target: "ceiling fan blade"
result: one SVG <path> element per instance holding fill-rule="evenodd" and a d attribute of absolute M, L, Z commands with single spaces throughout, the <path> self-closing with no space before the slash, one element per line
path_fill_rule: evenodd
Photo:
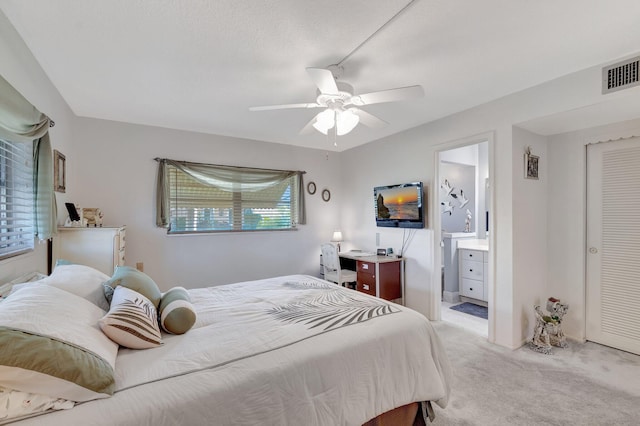
<path fill-rule="evenodd" d="M 313 126 L 317 119 L 317 116 L 321 113 L 317 114 L 303 127 L 299 133 L 300 135 L 304 135 L 313 133 L 315 130 Z"/>
<path fill-rule="evenodd" d="M 418 86 L 412 86 L 392 89 L 364 94 L 359 95 L 352 97 L 352 103 L 359 106 L 366 105 L 389 102 L 413 99 L 423 97 L 425 92 L 421 86 L 417 85 Z"/>
<path fill-rule="evenodd" d="M 356 108 L 350 108 L 350 110 L 354 112 L 359 118 L 361 123 L 371 128 L 381 128 L 389 124 L 388 123 L 369 113 L 363 110 Z"/>
<path fill-rule="evenodd" d="M 317 68 L 306 68 L 307 71 L 317 87 L 318 87 L 321 93 L 326 94 L 335 95 L 339 94 L 339 90 L 336 83 L 335 79 L 331 71 L 327 69 Z"/>
<path fill-rule="evenodd" d="M 323 106 L 316 103 L 300 103 L 296 104 L 288 104 L 278 105 L 264 106 L 250 107 L 249 110 L 252 111 L 258 111 L 275 110 L 284 109 L 307 108 L 318 108 Z"/>

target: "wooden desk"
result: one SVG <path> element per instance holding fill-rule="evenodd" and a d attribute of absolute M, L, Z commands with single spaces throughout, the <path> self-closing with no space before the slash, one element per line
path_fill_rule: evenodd
<path fill-rule="evenodd" d="M 341 265 L 350 269 L 356 270 L 357 276 L 356 290 L 365 293 L 387 300 L 397 301 L 404 306 L 404 263 L 402 258 L 386 256 L 355 256 L 350 252 L 339 253 L 341 260 Z"/>

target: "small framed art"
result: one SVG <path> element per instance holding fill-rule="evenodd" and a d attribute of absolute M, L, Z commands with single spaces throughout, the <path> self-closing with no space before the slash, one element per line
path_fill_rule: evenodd
<path fill-rule="evenodd" d="M 539 156 L 533 155 L 530 148 L 527 148 L 524 158 L 525 178 L 530 179 L 535 179 L 535 180 L 539 179 Z"/>
<path fill-rule="evenodd" d="M 58 151 L 54 149 L 54 191 L 64 193 L 66 192 L 66 157 Z"/>

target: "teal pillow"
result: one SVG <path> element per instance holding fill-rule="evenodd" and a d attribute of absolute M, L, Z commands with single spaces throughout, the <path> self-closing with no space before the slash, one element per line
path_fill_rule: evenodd
<path fill-rule="evenodd" d="M 103 282 L 102 284 L 103 286 L 103 290 L 105 297 L 107 300 L 109 305 L 111 305 L 112 300 L 114 291 L 114 288 L 110 286 L 107 282 Z"/>
<path fill-rule="evenodd" d="M 195 310 L 190 300 L 187 290 L 181 287 L 175 287 L 164 293 L 162 297 L 159 310 L 160 324 L 165 331 L 174 334 L 184 334 L 193 326 L 196 320 L 196 315 Z"/>
<path fill-rule="evenodd" d="M 146 274 L 132 267 L 126 266 L 117 266 L 113 275 L 113 277 L 104 283 L 114 289 L 119 286 L 122 286 L 139 293 L 143 295 L 153 303 L 157 309 L 160 303 L 161 297 L 162 295 L 156 283 Z"/>

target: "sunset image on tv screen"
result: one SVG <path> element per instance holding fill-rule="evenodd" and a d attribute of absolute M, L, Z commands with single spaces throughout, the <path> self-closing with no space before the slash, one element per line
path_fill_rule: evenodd
<path fill-rule="evenodd" d="M 411 187 L 399 187 L 384 189 L 378 191 L 376 200 L 378 213 L 378 218 L 385 219 L 420 219 L 419 215 L 420 201 L 418 195 L 417 187 L 413 186 Z"/>

